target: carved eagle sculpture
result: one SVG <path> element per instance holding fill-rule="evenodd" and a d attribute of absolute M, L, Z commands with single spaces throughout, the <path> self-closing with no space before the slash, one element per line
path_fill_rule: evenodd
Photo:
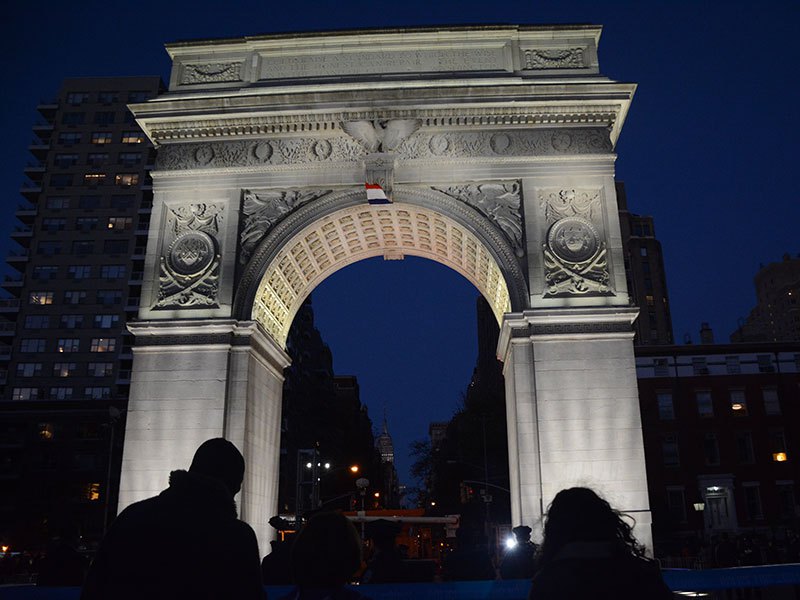
<path fill-rule="evenodd" d="M 342 129 L 371 153 L 380 151 L 389 152 L 396 150 L 400 144 L 418 129 L 421 125 L 421 121 L 417 119 L 397 119 L 385 121 L 368 121 L 364 120 L 343 122 Z"/>

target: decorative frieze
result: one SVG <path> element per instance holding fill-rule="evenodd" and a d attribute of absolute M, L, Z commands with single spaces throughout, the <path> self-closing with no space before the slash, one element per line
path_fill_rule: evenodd
<path fill-rule="evenodd" d="M 421 127 L 420 119 L 391 119 L 393 120 L 355 121 L 348 121 L 341 124 L 342 129 L 370 153 L 379 152 L 392 152 L 406 139 Z"/>
<path fill-rule="evenodd" d="M 242 62 L 216 62 L 218 63 L 195 64 L 182 64 L 181 84 L 189 85 L 192 84 L 234 82 L 241 81 L 241 76 Z"/>
<path fill-rule="evenodd" d="M 433 188 L 468 204 L 476 209 L 493 222 L 505 235 L 514 250 L 515 255 L 519 258 L 523 257 L 525 253 L 523 238 L 523 222 L 521 208 L 521 187 L 519 181 L 493 183 L 471 184 L 441 188 Z"/>
<path fill-rule="evenodd" d="M 244 216 L 243 225 L 240 240 L 240 264 L 246 264 L 250 259 L 254 250 L 261 240 L 279 220 L 296 208 L 308 202 L 323 197 L 332 190 L 297 189 L 289 190 L 268 190 L 260 191 L 244 190 L 242 211 Z"/>
<path fill-rule="evenodd" d="M 545 278 L 546 287 L 544 297 L 553 297 L 579 295 L 612 295 L 606 245 L 603 232 L 600 191 L 595 189 L 582 190 L 576 189 L 557 189 L 553 190 L 540 190 L 539 195 L 540 208 L 545 217 L 546 235 L 543 245 Z"/>
<path fill-rule="evenodd" d="M 221 207 L 215 204 L 192 203 L 169 208 L 164 250 L 159 258 L 159 287 L 158 296 L 154 309 L 176 308 L 218 307 L 220 256 L 218 237 L 223 216 Z"/>
<path fill-rule="evenodd" d="M 525 70 L 564 69 L 570 69 L 583 68 L 587 67 L 585 60 L 586 47 L 574 47 L 570 48 L 544 48 L 522 49 Z"/>

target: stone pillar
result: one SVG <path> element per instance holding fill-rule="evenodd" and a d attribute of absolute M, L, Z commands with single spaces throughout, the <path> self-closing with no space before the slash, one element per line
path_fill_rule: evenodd
<path fill-rule="evenodd" d="M 241 493 L 237 498 L 241 517 L 255 528 L 261 547 L 267 547 L 270 531 L 266 522 L 277 510 L 277 488 L 283 371 L 290 359 L 255 323 L 211 319 L 202 321 L 192 320 L 146 321 L 128 324 L 136 339 L 121 475 L 119 509 L 157 494 L 167 486 L 169 471 L 188 468 L 195 450 L 204 440 L 222 436 L 236 444 L 245 457 L 246 471 Z"/>
<path fill-rule="evenodd" d="M 591 487 L 618 509 L 636 519 L 635 535 L 640 542 L 652 548 L 651 524 L 632 338 L 632 324 L 639 310 L 625 307 L 598 307 L 594 308 L 540 309 L 505 315 L 497 353 L 505 359 L 513 522 L 528 524 L 540 534 L 542 514 L 559 490 L 575 486 Z"/>

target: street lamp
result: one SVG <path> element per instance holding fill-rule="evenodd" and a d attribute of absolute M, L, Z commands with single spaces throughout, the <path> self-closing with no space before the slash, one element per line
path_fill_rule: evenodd
<path fill-rule="evenodd" d="M 704 538 L 704 528 L 705 530 L 704 515 L 705 503 L 702 501 L 693 503 L 693 507 L 696 513 L 699 513 L 700 517 L 700 541 L 702 545 Z"/>
<path fill-rule="evenodd" d="M 368 479 L 364 478 L 360 478 L 354 482 L 359 491 L 361 498 L 361 507 L 360 516 L 363 517 L 365 516 L 365 500 L 366 490 L 370 483 Z M 365 525 L 362 519 L 361 526 L 361 534 L 362 542 L 365 538 Z"/>

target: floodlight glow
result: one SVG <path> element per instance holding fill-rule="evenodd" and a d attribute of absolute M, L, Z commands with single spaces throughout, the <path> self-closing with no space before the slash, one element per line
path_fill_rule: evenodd
<path fill-rule="evenodd" d="M 305 466 L 309 469 L 313 466 L 311 462 L 307 462 Z"/>
<path fill-rule="evenodd" d="M 330 469 L 331 465 L 331 464 L 327 462 L 324 464 L 324 468 L 326 469 Z"/>
<path fill-rule="evenodd" d="M 773 456 L 773 461 L 778 462 L 783 462 L 787 461 L 787 454 L 784 452 L 776 452 L 778 453 L 773 453 L 772 458 Z"/>
<path fill-rule="evenodd" d="M 350 467 L 350 471 L 353 473 L 358 473 L 359 471 L 359 466 L 357 465 L 353 465 Z"/>
<path fill-rule="evenodd" d="M 516 547 L 517 543 L 516 539 L 514 537 L 510 537 L 506 539 L 505 544 L 507 549 L 512 549 Z"/>

